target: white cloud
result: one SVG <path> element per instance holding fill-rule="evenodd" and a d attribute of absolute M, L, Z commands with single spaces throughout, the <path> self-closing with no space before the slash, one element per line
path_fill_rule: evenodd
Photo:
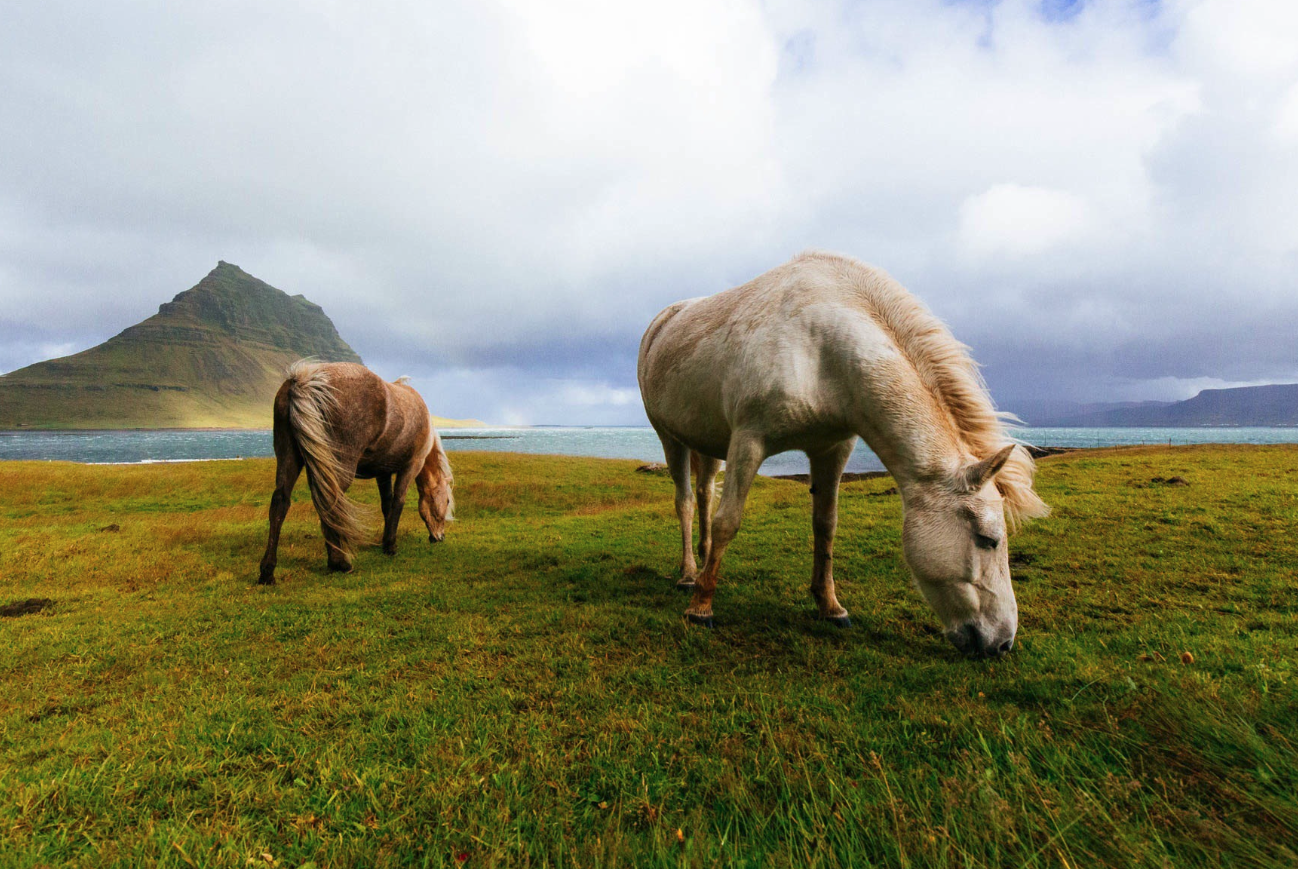
<path fill-rule="evenodd" d="M 639 389 L 614 387 L 604 383 L 569 382 L 563 385 L 559 394 L 564 403 L 575 406 L 602 406 L 623 407 L 636 404 L 641 400 Z"/>
<path fill-rule="evenodd" d="M 1238 76 L 1267 83 L 1293 74 L 1298 65 L 1298 6 L 1286 0 L 1206 0 L 1206 2 L 1185 2 L 1177 4 L 1184 13 L 1178 36 L 1178 44 L 1184 58 L 1230 76 Z"/>
<path fill-rule="evenodd" d="M 1292 148 L 1298 145 L 1298 80 L 1287 89 L 1278 102 L 1274 131 L 1279 145 L 1283 147 Z"/>
<path fill-rule="evenodd" d="M 1084 198 L 1065 191 L 1011 184 L 998 184 L 979 194 L 969 197 L 961 204 L 958 246 L 974 258 L 1004 255 L 1013 257 L 1040 253 L 1067 243 L 1084 244 L 1096 230 L 1094 219 Z"/>

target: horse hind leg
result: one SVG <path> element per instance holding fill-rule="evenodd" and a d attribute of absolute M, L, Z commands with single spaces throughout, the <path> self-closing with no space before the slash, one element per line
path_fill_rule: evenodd
<path fill-rule="evenodd" d="M 276 437 L 275 450 L 277 459 L 276 484 L 269 511 L 269 529 L 267 546 L 260 564 L 258 583 L 264 585 L 275 584 L 274 574 L 277 564 L 277 552 L 281 529 L 290 508 L 293 489 L 302 469 L 301 459 L 293 445 L 282 441 L 280 437 Z"/>
<path fill-rule="evenodd" d="M 727 474 L 715 516 L 711 523 L 710 546 L 703 570 L 698 577 L 693 598 L 685 613 L 688 621 L 712 627 L 712 600 L 719 576 L 720 563 L 726 549 L 738 532 L 747 495 L 759 468 L 766 457 L 764 440 L 758 435 L 744 432 L 735 432 L 728 447 L 726 463 Z"/>
<path fill-rule="evenodd" d="M 347 573 L 352 572 L 353 566 L 350 553 L 354 544 L 347 542 L 327 518 L 328 513 L 324 506 L 327 496 L 318 491 L 312 477 L 311 468 L 306 467 L 308 479 L 312 486 L 312 493 L 320 519 L 320 524 L 326 547 L 327 569 L 332 572 Z M 344 472 L 338 480 L 339 499 L 344 497 L 353 479 L 352 474 Z"/>
<path fill-rule="evenodd" d="M 336 530 L 322 520 L 320 525 L 325 542 L 327 563 L 327 571 L 339 573 L 350 573 L 353 569 L 353 564 L 351 558 L 345 549 L 343 540 Z"/>
<path fill-rule="evenodd" d="M 814 559 L 811 592 L 817 604 L 820 618 L 842 627 L 851 627 L 848 613 L 837 601 L 832 573 L 833 543 L 836 530 L 838 493 L 841 476 L 856 441 L 852 439 L 822 454 L 809 456 L 811 467 L 811 492 L 813 500 Z"/>
<path fill-rule="evenodd" d="M 712 534 L 711 529 L 716 477 L 722 465 L 722 461 L 693 452 L 691 456 L 691 464 L 694 475 L 695 497 L 697 505 L 699 530 L 698 553 L 699 561 L 706 563 L 710 553 Z"/>
<path fill-rule="evenodd" d="M 665 459 L 675 486 L 675 508 L 680 527 L 682 546 L 680 569 L 680 578 L 677 583 L 677 588 L 688 589 L 694 588 L 698 574 L 698 569 L 693 550 L 692 527 L 694 504 L 690 484 L 691 451 L 686 445 L 665 434 L 660 433 Z"/>

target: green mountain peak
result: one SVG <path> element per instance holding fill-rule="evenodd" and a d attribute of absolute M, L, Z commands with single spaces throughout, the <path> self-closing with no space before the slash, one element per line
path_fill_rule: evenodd
<path fill-rule="evenodd" d="M 301 295 L 292 296 L 221 260 L 199 283 L 159 306 L 159 312 L 97 346 L 77 354 L 32 365 L 0 377 L 0 428 L 125 428 L 270 427 L 271 402 L 289 364 L 306 356 L 328 361 L 362 361 L 340 336 L 324 310 Z"/>

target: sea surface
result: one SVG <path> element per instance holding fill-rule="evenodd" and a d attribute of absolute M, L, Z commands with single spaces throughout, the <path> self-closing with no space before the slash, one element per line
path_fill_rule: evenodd
<path fill-rule="evenodd" d="M 34 460 L 91 463 L 134 463 L 213 460 L 273 456 L 271 431 L 188 430 L 165 431 L 0 432 L 0 460 Z M 447 429 L 442 432 L 447 451 L 483 450 L 663 461 L 661 446 L 649 427 L 534 427 L 520 428 Z M 1252 444 L 1298 443 L 1298 428 L 1021 428 L 1016 433 L 1020 439 L 1039 446 L 1084 447 L 1147 444 L 1241 443 Z M 763 464 L 762 473 L 770 475 L 808 472 L 808 461 L 802 453 L 791 452 L 772 457 Z M 866 446 L 859 443 L 846 469 L 855 472 L 882 470 L 882 464 Z"/>

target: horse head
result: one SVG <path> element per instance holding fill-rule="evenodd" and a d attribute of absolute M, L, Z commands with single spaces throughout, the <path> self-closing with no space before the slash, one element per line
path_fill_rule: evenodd
<path fill-rule="evenodd" d="M 1009 567 L 1005 505 L 994 479 L 1017 447 L 1009 445 L 987 459 L 968 463 L 933 478 L 918 481 L 906 491 L 903 536 L 904 555 L 918 588 L 942 620 L 947 637 L 963 654 L 996 657 L 1012 649 L 1017 627 L 1017 609 Z"/>
<path fill-rule="evenodd" d="M 431 428 L 432 434 L 432 446 L 415 481 L 419 495 L 419 512 L 428 530 L 430 543 L 438 543 L 444 540 L 448 522 L 453 520 L 454 499 L 453 490 L 453 474 L 444 448 L 435 428 Z"/>

